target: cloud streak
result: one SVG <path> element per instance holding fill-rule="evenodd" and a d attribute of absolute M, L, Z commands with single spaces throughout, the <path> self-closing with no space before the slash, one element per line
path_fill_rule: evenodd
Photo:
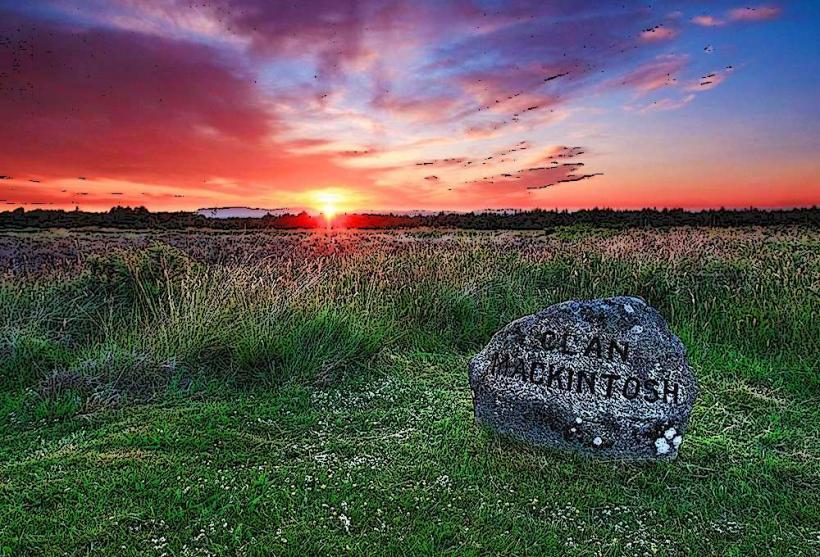
<path fill-rule="evenodd" d="M 781 15 L 782 11 L 778 6 L 770 6 L 763 5 L 751 7 L 751 6 L 729 9 L 723 17 L 704 14 L 695 16 L 690 20 L 695 24 L 704 27 L 719 27 L 730 23 L 741 22 L 762 22 L 776 19 Z"/>

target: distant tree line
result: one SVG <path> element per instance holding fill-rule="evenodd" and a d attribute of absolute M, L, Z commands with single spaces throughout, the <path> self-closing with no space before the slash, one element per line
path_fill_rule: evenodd
<path fill-rule="evenodd" d="M 579 224 L 609 228 L 695 226 L 735 227 L 740 226 L 805 225 L 816 227 L 820 225 L 820 207 L 779 210 L 750 209 L 736 210 L 722 209 L 693 212 L 680 209 L 654 209 L 632 210 L 592 209 L 572 212 L 568 211 L 535 210 L 508 212 L 441 213 L 429 215 L 361 214 L 338 214 L 333 220 L 333 228 L 350 228 L 373 229 L 430 227 L 438 228 L 534 230 Z M 106 212 L 92 212 L 36 209 L 29 211 L 19 208 L 12 211 L 0 212 L 0 229 L 39 228 L 76 228 L 87 227 L 133 229 L 208 229 L 231 230 L 266 229 L 311 229 L 328 227 L 323 216 L 313 216 L 305 212 L 257 218 L 209 218 L 194 212 L 151 212 L 143 207 L 130 208 L 117 206 Z"/>

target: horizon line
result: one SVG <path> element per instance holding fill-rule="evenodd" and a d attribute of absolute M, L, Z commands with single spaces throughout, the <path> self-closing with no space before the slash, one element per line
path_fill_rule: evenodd
<path fill-rule="evenodd" d="M 757 211 L 770 212 L 819 209 L 820 205 L 816 204 L 800 205 L 762 206 L 749 205 L 743 206 L 705 206 L 701 207 L 663 206 L 648 206 L 628 208 L 617 208 L 605 206 L 553 208 L 538 207 L 530 208 L 486 208 L 466 210 L 442 209 L 366 209 L 336 212 L 335 216 L 372 215 L 423 216 L 416 213 L 455 215 L 499 213 L 525 213 L 538 211 L 560 213 L 564 212 L 573 213 L 585 211 L 605 211 L 624 212 L 647 211 L 680 211 L 692 213 L 714 211 Z M 304 213 L 313 216 L 325 216 L 323 211 L 305 207 L 283 207 L 273 208 L 238 206 L 210 207 L 194 209 L 162 210 L 153 210 L 141 205 L 114 205 L 106 209 L 80 209 L 78 205 L 74 209 L 47 207 L 38 205 L 32 209 L 19 204 L 17 207 L 0 210 L 0 214 L 13 212 L 21 209 L 26 212 L 39 211 L 94 213 L 98 214 L 107 213 L 117 209 L 137 210 L 143 209 L 152 214 L 167 213 L 180 213 L 199 214 L 206 218 L 261 218 L 266 215 L 258 217 L 245 216 L 211 217 L 200 213 L 207 211 L 233 210 L 264 211 L 272 216 L 297 215 Z"/>

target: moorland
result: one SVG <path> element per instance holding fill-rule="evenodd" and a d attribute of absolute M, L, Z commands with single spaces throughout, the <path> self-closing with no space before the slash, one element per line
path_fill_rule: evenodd
<path fill-rule="evenodd" d="M 0 555 L 338 555 L 343 554 L 816 555 L 819 547 L 820 412 L 818 404 L 820 233 L 809 226 L 688 227 L 607 229 L 587 225 L 528 231 L 410 230 L 376 231 L 191 231 L 21 230 L 0 232 Z M 474 425 L 466 363 L 503 324 L 559 301 L 621 295 L 640 295 L 661 312 L 684 343 L 702 389 L 679 458 L 672 463 L 636 464 L 592 461 L 568 453 L 530 448 L 498 437 Z"/>

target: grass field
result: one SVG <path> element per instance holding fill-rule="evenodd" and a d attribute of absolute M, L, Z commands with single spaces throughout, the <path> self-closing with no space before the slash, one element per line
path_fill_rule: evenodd
<path fill-rule="evenodd" d="M 267 233 L 15 232 L 0 236 L 0 555 L 338 555 L 342 554 L 657 555 L 817 555 L 820 550 L 820 372 L 820 233 L 815 229 L 691 229 L 611 231 L 571 227 L 550 232 L 291 232 Z M 589 461 L 567 453 L 533 449 L 498 438 L 474 425 L 466 363 L 503 324 L 560 300 L 637 294 L 659 309 L 685 344 L 702 388 L 679 459 L 669 464 L 629 464 Z"/>

